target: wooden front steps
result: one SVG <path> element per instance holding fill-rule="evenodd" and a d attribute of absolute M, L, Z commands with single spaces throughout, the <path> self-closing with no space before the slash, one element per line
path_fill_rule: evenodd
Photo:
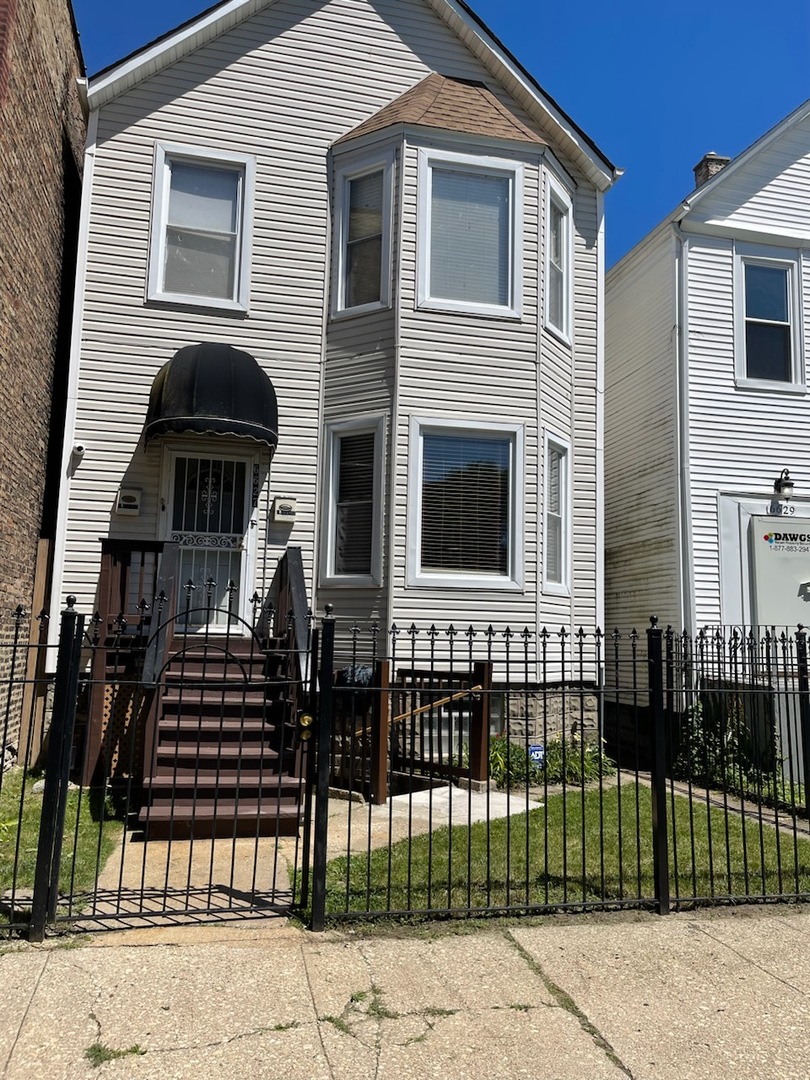
<path fill-rule="evenodd" d="M 171 642 L 168 654 L 171 658 L 156 698 L 153 743 L 144 781 L 145 804 L 138 819 L 150 838 L 170 838 L 290 835 L 297 832 L 302 798 L 300 755 L 294 743 L 298 687 L 287 675 L 289 653 L 284 642 L 272 640 L 266 650 L 259 649 L 254 638 L 188 637 Z"/>

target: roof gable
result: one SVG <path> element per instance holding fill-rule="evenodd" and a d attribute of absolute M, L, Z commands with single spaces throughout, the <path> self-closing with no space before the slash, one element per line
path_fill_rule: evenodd
<path fill-rule="evenodd" d="M 688 218 L 701 223 L 790 237 L 810 238 L 810 208 L 806 194 L 810 186 L 810 108 L 807 104 L 770 131 L 726 166 L 713 180 L 699 188 L 687 201 L 689 208 Z"/>
<path fill-rule="evenodd" d="M 338 144 L 399 124 L 432 128 L 474 135 L 546 145 L 546 140 L 510 112 L 483 83 L 444 76 L 434 72 L 338 140 Z"/>
<path fill-rule="evenodd" d="M 810 213 L 805 212 L 806 228 L 797 230 L 796 221 L 788 223 L 784 211 L 786 202 L 772 198 L 774 184 L 783 172 L 777 167 L 782 156 L 782 171 L 792 164 L 801 165 L 796 152 L 804 142 L 804 176 L 798 179 L 803 191 L 799 197 L 789 200 L 800 215 L 807 205 L 806 192 L 810 184 L 810 100 L 808 100 L 756 140 L 704 183 L 695 189 L 672 211 L 634 245 L 609 271 L 609 276 L 614 276 L 656 236 L 673 224 L 694 221 L 749 229 L 752 222 L 744 220 L 745 214 L 735 220 L 735 212 L 748 206 L 772 235 L 803 236 L 810 240 Z M 763 202 L 770 204 L 771 222 L 761 216 Z M 784 143 L 786 149 L 780 153 L 779 143 Z M 791 149 L 787 145 L 791 140 L 794 144 Z M 764 161 L 770 152 L 771 161 Z"/>
<path fill-rule="evenodd" d="M 605 190 L 621 175 L 589 138 L 538 85 L 529 74 L 465 4 L 456 0 L 424 0 L 425 4 L 453 31 L 506 91 L 561 148 L 600 190 Z M 99 109 L 141 82 L 157 74 L 275 2 L 277 0 L 224 0 L 91 78 L 88 96 L 91 109 Z"/>

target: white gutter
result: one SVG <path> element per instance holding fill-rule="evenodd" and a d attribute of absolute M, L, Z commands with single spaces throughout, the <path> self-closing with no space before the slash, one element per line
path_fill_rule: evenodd
<path fill-rule="evenodd" d="M 605 233 L 604 194 L 597 190 L 597 288 L 596 381 L 595 477 L 596 485 L 595 506 L 596 510 L 595 537 L 596 559 L 595 594 L 595 625 L 604 631 L 605 610 L 604 605 L 605 559 L 604 449 L 605 354 Z"/>
<path fill-rule="evenodd" d="M 694 580 L 694 556 L 692 540 L 691 485 L 689 426 L 688 311 L 688 242 L 681 229 L 680 220 L 672 222 L 676 248 L 674 264 L 675 274 L 675 324 L 676 346 L 675 350 L 677 387 L 676 452 L 680 542 L 678 546 L 678 567 L 681 596 L 680 609 L 681 629 L 693 634 L 696 628 L 696 614 Z"/>

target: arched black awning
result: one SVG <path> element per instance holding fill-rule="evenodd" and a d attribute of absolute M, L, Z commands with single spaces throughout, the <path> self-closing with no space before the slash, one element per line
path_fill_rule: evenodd
<path fill-rule="evenodd" d="M 276 395 L 271 381 L 252 355 L 221 343 L 204 343 L 182 348 L 159 371 L 151 388 L 145 428 L 145 443 L 160 435 L 189 433 L 227 435 L 253 439 L 275 448 L 278 442 L 278 415 Z"/>

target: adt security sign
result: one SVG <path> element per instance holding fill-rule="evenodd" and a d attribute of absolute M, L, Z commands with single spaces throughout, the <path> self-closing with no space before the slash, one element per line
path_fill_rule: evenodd
<path fill-rule="evenodd" d="M 534 744 L 529 746 L 529 759 L 536 766 L 541 767 L 543 764 L 545 753 L 545 749 L 544 744 Z"/>

